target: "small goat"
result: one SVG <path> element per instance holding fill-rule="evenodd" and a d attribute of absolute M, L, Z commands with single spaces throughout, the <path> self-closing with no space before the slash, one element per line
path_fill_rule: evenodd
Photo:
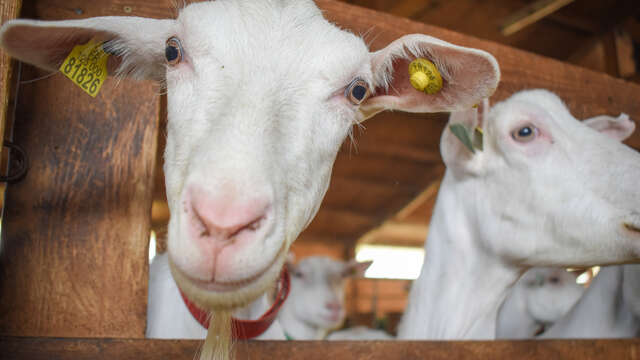
<path fill-rule="evenodd" d="M 640 264 L 635 264 L 602 267 L 583 296 L 567 315 L 560 319 L 543 334 L 541 338 L 623 338 L 636 337 L 640 335 Z"/>
<path fill-rule="evenodd" d="M 450 124 L 460 123 L 473 134 L 477 126 L 483 127 L 482 150 L 469 151 L 448 127 L 441 138 L 441 152 L 447 168 L 437 199 L 425 247 L 426 253 L 421 275 L 412 285 L 408 306 L 399 329 L 400 339 L 495 339 L 497 313 L 509 289 L 526 269 L 535 266 L 585 266 L 638 260 L 640 252 L 640 194 L 637 190 L 637 181 L 640 177 L 640 154 L 619 142 L 633 132 L 635 125 L 625 114 L 617 118 L 602 116 L 581 122 L 575 119 L 556 95 L 543 89 L 519 92 L 490 110 L 486 102 L 479 123 L 477 110 L 451 114 Z"/>
<path fill-rule="evenodd" d="M 532 338 L 561 318 L 572 308 L 581 297 L 585 291 L 584 287 L 576 283 L 576 276 L 562 268 L 532 268 L 525 273 L 513 287 L 502 304 L 498 313 L 496 332 L 496 338 L 513 339 L 521 339 Z"/>
<path fill-rule="evenodd" d="M 303 259 L 296 264 L 287 264 L 292 277 L 290 295 L 278 315 L 278 319 L 284 331 L 287 338 L 298 340 L 319 340 L 324 339 L 329 331 L 342 325 L 346 316 L 344 301 L 344 280 L 351 276 L 362 276 L 372 262 L 357 262 L 353 260 L 347 262 L 339 261 L 323 256 L 311 256 Z"/>

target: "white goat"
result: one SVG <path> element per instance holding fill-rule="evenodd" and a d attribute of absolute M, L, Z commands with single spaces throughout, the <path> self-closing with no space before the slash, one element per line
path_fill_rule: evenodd
<path fill-rule="evenodd" d="M 640 265 L 636 264 L 603 267 L 592 282 L 585 294 L 571 311 L 542 334 L 541 338 L 621 338 L 636 337 L 640 335 Z"/>
<path fill-rule="evenodd" d="M 399 329 L 399 339 L 491 339 L 495 337 L 497 312 L 509 289 L 526 269 L 533 266 L 586 266 L 637 260 L 640 253 L 640 194 L 637 190 L 637 181 L 640 177 L 640 153 L 601 133 L 622 139 L 633 133 L 634 125 L 625 114 L 617 118 L 603 116 L 581 122 L 575 119 L 557 96 L 545 90 L 522 91 L 482 114 L 483 123 L 478 123 L 477 111 L 452 113 L 450 123 L 462 123 L 470 130 L 482 125 L 484 131 L 483 150 L 471 153 L 447 127 L 441 139 L 441 151 L 447 169 L 441 185 L 430 226 L 424 263 L 420 276 L 413 284 L 408 305 Z"/>
<path fill-rule="evenodd" d="M 167 86 L 168 122 L 164 169 L 168 201 L 171 214 L 168 232 L 168 263 L 179 288 L 198 306 L 224 313 L 254 301 L 272 285 L 281 272 L 289 246 L 314 217 L 329 184 L 333 163 L 341 144 L 354 125 L 386 109 L 414 112 L 434 112 L 466 109 L 494 93 L 500 77 L 496 60 L 486 52 L 456 46 L 425 35 L 408 35 L 371 54 L 363 39 L 328 22 L 312 0 L 217 0 L 190 4 L 181 10 L 177 19 L 160 20 L 136 17 L 104 17 L 63 21 L 16 20 L 5 23 L 0 30 L 0 45 L 10 56 L 54 72 L 75 46 L 95 39 L 110 53 L 109 69 L 123 75 L 158 80 Z M 445 80 L 441 91 L 432 96 L 415 90 L 409 83 L 408 63 L 419 55 L 434 62 Z"/>
<path fill-rule="evenodd" d="M 329 331 L 338 327 L 344 322 L 345 316 L 344 293 L 345 279 L 350 276 L 362 276 L 372 262 L 357 262 L 353 260 L 347 262 L 339 261 L 323 256 L 311 256 L 303 259 L 295 265 L 290 263 L 287 264 L 292 277 L 290 294 L 278 315 L 278 319 L 288 339 L 303 340 L 319 340 L 324 339 Z"/>
<path fill-rule="evenodd" d="M 546 268 L 532 268 L 525 273 L 512 288 L 499 310 L 497 319 L 496 338 L 515 339 L 533 338 L 542 330 L 547 329 L 556 321 L 564 316 L 571 309 L 584 293 L 585 287 L 576 283 L 576 276 L 562 268 Z"/>

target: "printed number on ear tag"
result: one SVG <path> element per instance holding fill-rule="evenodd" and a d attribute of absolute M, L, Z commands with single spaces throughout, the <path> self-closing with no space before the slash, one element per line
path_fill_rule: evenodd
<path fill-rule="evenodd" d="M 75 46 L 71 52 L 60 66 L 59 70 L 75 84 L 88 94 L 93 97 L 97 95 L 103 83 L 107 76 L 107 61 L 109 54 L 105 53 L 102 47 L 102 43 L 97 42 L 92 39 L 86 44 Z"/>
<path fill-rule="evenodd" d="M 471 137 L 470 138 L 469 132 L 464 125 L 460 124 L 452 124 L 448 127 L 454 135 L 459 139 L 468 150 L 475 154 L 475 152 Z"/>

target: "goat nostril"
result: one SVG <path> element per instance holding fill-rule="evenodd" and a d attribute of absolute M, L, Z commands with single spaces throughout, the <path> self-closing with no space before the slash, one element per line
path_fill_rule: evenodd
<path fill-rule="evenodd" d="M 228 235 L 229 238 L 235 237 L 235 236 L 244 231 L 257 231 L 260 227 L 265 217 L 266 216 L 261 216 L 256 219 L 245 225 L 240 226 L 237 228 L 231 231 Z"/>

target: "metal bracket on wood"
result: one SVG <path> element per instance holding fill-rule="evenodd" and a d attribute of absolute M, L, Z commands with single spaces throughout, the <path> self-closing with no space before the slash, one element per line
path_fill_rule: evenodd
<path fill-rule="evenodd" d="M 25 150 L 22 147 L 7 140 L 3 141 L 3 146 L 9 148 L 10 150 L 8 154 L 9 158 L 9 174 L 5 175 L 0 175 L 0 182 L 6 182 L 11 184 L 20 181 L 27 174 L 29 167 L 29 160 Z M 10 171 L 15 168 L 15 171 Z"/>

